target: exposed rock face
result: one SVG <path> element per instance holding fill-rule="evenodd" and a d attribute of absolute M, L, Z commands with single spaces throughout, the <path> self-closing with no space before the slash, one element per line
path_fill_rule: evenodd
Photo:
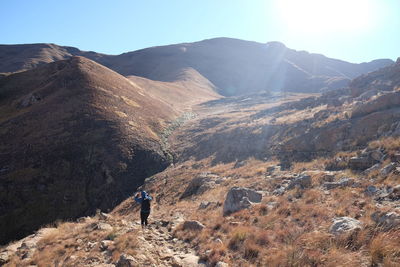
<path fill-rule="evenodd" d="M 335 235 L 338 235 L 344 233 L 353 231 L 357 229 L 361 229 L 362 225 L 363 224 L 359 221 L 353 218 L 347 217 L 336 217 L 338 218 L 334 218 L 334 221 L 330 228 L 330 232 Z"/>
<path fill-rule="evenodd" d="M 359 105 L 352 111 L 351 116 L 353 118 L 358 117 L 382 110 L 389 109 L 394 107 L 398 107 L 400 104 L 400 92 L 389 92 L 363 104 Z"/>
<path fill-rule="evenodd" d="M 260 203 L 263 195 L 253 190 L 247 188 L 235 187 L 234 187 L 229 190 L 224 203 L 223 212 L 224 216 L 225 215 L 251 207 L 253 203 Z"/>

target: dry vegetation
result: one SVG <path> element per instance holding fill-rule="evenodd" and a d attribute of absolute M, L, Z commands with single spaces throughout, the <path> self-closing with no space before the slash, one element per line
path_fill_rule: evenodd
<path fill-rule="evenodd" d="M 328 191 L 319 188 L 326 175 L 325 170 L 328 159 L 317 159 L 311 162 L 294 164 L 290 171 L 279 171 L 272 176 L 265 173 L 268 167 L 276 165 L 276 162 L 265 162 L 250 158 L 240 168 L 234 168 L 235 163 L 210 165 L 210 161 L 190 162 L 168 169 L 157 178 L 161 180 L 161 176 L 174 176 L 159 193 L 162 197 L 163 212 L 170 215 L 179 212 L 206 225 L 205 229 L 201 232 L 176 229 L 175 235 L 198 248 L 200 255 L 210 263 L 227 262 L 235 266 L 378 266 L 395 266 L 400 264 L 400 228 L 385 232 L 372 221 L 371 215 L 379 209 L 372 198 L 365 195 L 364 188 L 368 183 L 360 174 L 349 171 L 330 172 L 335 178 L 350 177 L 360 180 L 362 186 L 356 187 L 339 188 Z M 269 192 L 284 178 L 290 176 L 290 173 L 305 171 L 312 176 L 312 189 L 294 189 L 281 196 L 266 195 L 261 203 L 252 209 L 238 212 L 226 217 L 222 216 L 222 200 L 231 186 L 244 186 Z M 184 184 L 205 171 L 223 177 L 229 177 L 218 186 L 200 195 L 195 195 L 188 199 L 176 201 L 185 189 Z M 362 230 L 336 236 L 328 232 L 334 217 L 346 217 L 359 219 L 364 225 Z M 200 201 L 216 202 L 205 209 L 198 209 Z M 349 157 L 355 153 L 339 153 L 339 157 Z M 161 188 L 156 184 L 149 184 L 149 189 Z"/>

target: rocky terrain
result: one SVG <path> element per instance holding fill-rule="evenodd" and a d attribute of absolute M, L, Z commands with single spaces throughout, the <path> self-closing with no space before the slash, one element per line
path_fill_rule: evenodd
<path fill-rule="evenodd" d="M 126 58 L 125 65 L 111 65 L 112 59 L 106 64 L 110 69 L 82 56 L 45 64 L 30 70 L 6 75 L 0 79 L 1 166 L 0 173 L 0 221 L 4 246 L 0 248 L 0 265 L 11 266 L 319 266 L 398 266 L 400 262 L 400 160 L 399 117 L 400 61 L 352 80 L 347 87 L 327 91 L 318 84 L 320 91 L 298 89 L 286 91 L 264 90 L 253 84 L 244 96 L 240 86 L 228 89 L 228 78 L 219 81 L 189 60 L 202 51 L 200 45 L 224 44 L 237 41 L 216 39 L 182 46 L 181 53 L 188 53 L 192 47 L 195 53 L 175 65 L 168 60 L 180 59 L 174 53 L 176 46 L 158 47 L 116 56 Z M 149 229 L 139 228 L 139 208 L 131 197 L 134 191 L 144 189 L 154 197 Z M 273 42 L 265 47 L 276 52 L 285 50 L 285 65 L 299 53 Z M 146 62 L 143 68 L 158 70 L 152 74 L 136 73 L 140 58 Z M 312 76 L 329 76 L 329 71 L 321 66 Z M 243 52 L 256 44 L 238 42 Z M 154 49 L 161 52 L 154 59 L 148 58 L 148 52 Z M 358 75 L 354 69 L 346 73 L 346 79 Z M 231 79 L 239 77 L 224 69 Z M 229 89 L 235 96 L 223 97 L 217 93 L 229 95 Z M 157 57 L 160 63 L 159 68 L 153 67 Z M 304 58 L 302 70 L 308 65 Z M 171 70 L 166 77 L 166 65 Z M 231 61 L 221 65 L 232 66 Z"/>

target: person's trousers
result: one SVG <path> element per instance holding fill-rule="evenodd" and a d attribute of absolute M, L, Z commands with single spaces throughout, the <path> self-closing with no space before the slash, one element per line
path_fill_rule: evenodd
<path fill-rule="evenodd" d="M 145 225 L 147 226 L 148 224 L 148 220 L 147 220 L 150 214 L 150 212 L 146 212 L 142 211 L 140 213 L 141 220 L 141 224 L 142 226 Z"/>

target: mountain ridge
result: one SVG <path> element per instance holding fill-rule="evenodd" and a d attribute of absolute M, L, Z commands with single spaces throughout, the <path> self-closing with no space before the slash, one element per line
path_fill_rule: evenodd
<path fill-rule="evenodd" d="M 92 51 L 86 52 L 73 47 L 60 46 L 52 44 L 6 45 L 0 45 L 0 72 L 11 72 L 29 69 L 42 64 L 61 59 L 65 59 L 74 55 L 87 57 L 125 76 L 133 75 L 166 82 L 177 80 L 171 73 L 178 73 L 187 68 L 192 68 L 214 85 L 219 93 L 226 96 L 266 91 L 315 92 L 345 87 L 351 79 L 359 75 L 375 70 L 393 63 L 390 59 L 380 59 L 357 64 L 326 57 L 320 54 L 315 54 L 304 51 L 299 51 L 288 48 L 281 42 L 269 42 L 265 44 L 237 39 L 221 37 L 194 42 L 151 47 L 115 55 L 109 55 L 98 53 Z"/>

